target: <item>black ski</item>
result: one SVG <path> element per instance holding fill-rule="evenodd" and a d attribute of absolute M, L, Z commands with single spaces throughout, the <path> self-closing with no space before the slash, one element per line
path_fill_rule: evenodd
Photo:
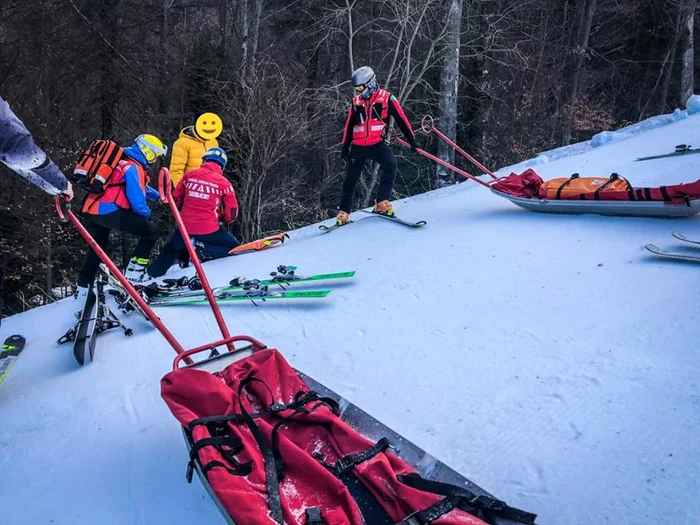
<path fill-rule="evenodd" d="M 648 244 L 644 246 L 648 251 L 658 256 L 670 259 L 697 263 L 700 262 L 700 256 L 695 256 L 691 255 L 665 251 L 652 244 Z"/>
<path fill-rule="evenodd" d="M 676 231 L 672 232 L 672 236 L 679 240 L 695 245 L 700 245 L 700 240 L 695 240 L 687 238 L 682 234 Z"/>
<path fill-rule="evenodd" d="M 74 357 L 81 366 L 85 363 L 85 354 L 86 342 L 91 361 L 93 360 L 96 346 L 97 337 L 104 332 L 112 329 L 122 327 L 125 336 L 131 336 L 134 331 L 125 327 L 105 302 L 105 296 L 102 282 L 98 279 L 93 287 L 90 287 L 84 308 L 77 324 L 58 339 L 57 344 L 62 344 L 74 341 Z"/>
<path fill-rule="evenodd" d="M 330 232 L 342 227 L 353 223 L 355 221 L 349 221 L 343 224 L 337 224 L 337 223 L 329 227 L 330 226 L 323 225 L 323 224 L 319 226 L 319 229 L 325 232 Z"/>
<path fill-rule="evenodd" d="M 373 211 L 361 210 L 357 211 L 368 214 L 372 216 L 378 217 L 407 226 L 415 228 L 424 226 L 428 223 L 423 220 L 415 222 L 405 220 L 395 216 L 390 216 L 382 214 Z"/>
<path fill-rule="evenodd" d="M 671 153 L 649 156 L 638 158 L 634 160 L 638 161 L 642 161 L 670 157 L 689 154 L 700 153 L 700 148 L 693 148 L 689 145 L 684 144 L 676 145 L 675 151 Z"/>
<path fill-rule="evenodd" d="M 90 285 L 82 313 L 75 332 L 75 340 L 73 348 L 73 355 L 80 366 L 83 366 L 85 362 L 85 347 L 87 341 L 93 348 L 90 349 L 91 357 L 94 350 L 94 344 L 96 324 L 97 319 L 98 299 L 96 294 L 92 285 Z"/>
<path fill-rule="evenodd" d="M 372 211 L 362 210 L 357 211 L 367 214 L 371 216 L 380 217 L 387 220 L 410 227 L 415 228 L 424 226 L 428 223 L 423 220 L 415 222 L 405 220 L 395 216 L 389 216 Z M 335 224 L 331 226 L 320 225 L 319 229 L 325 232 L 330 232 L 347 225 L 351 224 L 356 221 L 349 221 L 346 223 L 341 225 Z"/>

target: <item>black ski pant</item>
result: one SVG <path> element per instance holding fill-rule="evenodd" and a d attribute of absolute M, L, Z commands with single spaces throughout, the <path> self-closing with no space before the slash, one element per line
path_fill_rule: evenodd
<path fill-rule="evenodd" d="M 102 215 L 83 214 L 83 220 L 84 226 L 103 250 L 108 250 L 110 232 L 114 230 L 137 236 L 139 240 L 131 257 L 148 259 L 152 249 L 159 236 L 157 227 L 144 217 L 128 210 L 121 209 L 110 213 Z M 78 277 L 78 286 L 85 287 L 89 286 L 94 280 L 101 261 L 96 253 L 90 248 Z"/>
<path fill-rule="evenodd" d="M 371 146 L 359 146 L 353 145 L 351 149 L 348 168 L 342 189 L 343 193 L 339 210 L 351 213 L 354 189 L 361 174 L 367 159 L 371 159 L 375 161 L 379 164 L 382 171 L 378 190 L 377 201 L 390 200 L 393 187 L 396 176 L 397 165 L 395 155 L 386 143 L 382 142 Z"/>
<path fill-rule="evenodd" d="M 223 229 L 219 230 L 209 234 L 190 235 L 190 238 L 201 242 L 204 246 L 197 252 L 207 260 L 217 259 L 228 256 L 230 250 L 240 245 L 240 243 L 232 233 Z M 176 228 L 160 254 L 147 270 L 150 277 L 160 277 L 165 274 L 179 256 L 186 248 L 183 238 L 178 228 Z"/>

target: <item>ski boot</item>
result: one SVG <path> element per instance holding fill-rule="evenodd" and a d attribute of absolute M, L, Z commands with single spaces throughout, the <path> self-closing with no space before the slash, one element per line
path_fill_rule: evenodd
<path fill-rule="evenodd" d="M 336 217 L 336 226 L 342 226 L 346 225 L 349 221 L 350 217 L 349 213 L 346 212 L 341 210 Z"/>
<path fill-rule="evenodd" d="M 133 257 L 130 261 L 124 274 L 125 278 L 132 283 L 139 283 L 150 279 L 146 272 L 147 266 L 149 261 L 145 258 L 139 258 Z"/>
<path fill-rule="evenodd" d="M 390 217 L 395 217 L 395 215 L 391 204 L 388 200 L 384 200 L 375 204 L 373 208 L 373 212 L 379 214 L 384 215 Z"/>

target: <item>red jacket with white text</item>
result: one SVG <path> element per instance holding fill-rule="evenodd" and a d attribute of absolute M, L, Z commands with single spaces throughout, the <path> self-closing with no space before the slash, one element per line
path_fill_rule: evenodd
<path fill-rule="evenodd" d="M 204 235 L 212 233 L 220 229 L 220 222 L 227 223 L 234 221 L 238 215 L 238 204 L 232 184 L 224 177 L 222 168 L 216 162 L 204 162 L 201 167 L 186 173 L 173 192 L 173 196 L 181 215 L 188 233 L 192 235 Z"/>

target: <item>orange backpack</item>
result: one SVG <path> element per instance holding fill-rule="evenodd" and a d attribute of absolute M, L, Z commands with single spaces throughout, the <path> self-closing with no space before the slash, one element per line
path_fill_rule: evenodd
<path fill-rule="evenodd" d="M 123 149 L 111 140 L 98 139 L 92 141 L 80 158 L 73 171 L 73 180 L 78 184 L 84 187 L 89 193 L 98 194 L 103 193 L 114 170 L 123 155 Z"/>
<path fill-rule="evenodd" d="M 593 193 L 597 196 L 602 192 L 607 191 L 626 191 L 632 188 L 629 182 L 618 174 L 614 172 L 608 179 L 604 178 L 590 177 L 580 177 L 578 173 L 574 173 L 570 178 L 559 178 L 553 179 L 543 182 L 540 188 L 540 198 L 547 199 L 563 199 L 582 194 Z"/>

